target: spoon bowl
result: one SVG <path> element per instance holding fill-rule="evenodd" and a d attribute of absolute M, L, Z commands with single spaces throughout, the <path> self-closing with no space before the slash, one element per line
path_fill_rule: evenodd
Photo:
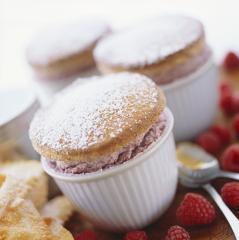
<path fill-rule="evenodd" d="M 190 182 L 192 178 L 194 183 L 201 184 L 208 182 L 215 178 L 220 177 L 225 177 L 234 179 L 239 181 L 239 174 L 230 172 L 222 171 L 219 166 L 218 160 L 213 156 L 209 154 L 197 145 L 190 143 L 180 143 L 177 148 L 177 154 L 179 174 L 182 178 L 186 178 Z"/>

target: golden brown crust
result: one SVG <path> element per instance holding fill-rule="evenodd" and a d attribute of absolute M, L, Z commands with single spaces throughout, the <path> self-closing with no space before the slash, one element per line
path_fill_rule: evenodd
<path fill-rule="evenodd" d="M 140 137 L 142 137 L 157 120 L 164 109 L 166 103 L 164 94 L 151 80 L 141 75 L 136 74 L 122 73 L 123 74 L 110 75 L 102 78 L 115 82 L 119 80 L 127 90 L 126 92 L 127 96 L 118 97 L 125 100 L 121 103 L 123 107 L 110 109 L 106 107 L 106 111 L 99 113 L 96 118 L 99 120 L 96 124 L 98 126 L 96 130 L 102 126 L 102 135 L 95 143 L 94 138 L 97 133 L 88 129 L 87 135 L 89 144 L 85 147 L 78 146 L 69 147 L 73 141 L 71 137 L 67 139 L 67 130 L 64 137 L 63 135 L 57 143 L 58 148 L 51 145 L 55 143 L 44 140 L 47 131 L 49 131 L 54 134 L 54 129 L 47 129 L 44 133 L 42 128 L 46 127 L 47 121 L 46 115 L 51 114 L 51 109 L 39 113 L 34 119 L 30 128 L 30 135 L 34 148 L 43 156 L 49 159 L 67 161 L 75 161 L 79 162 L 84 161 L 96 161 L 120 150 L 125 146 L 134 142 Z M 128 87 L 128 79 L 132 80 L 136 80 L 129 90 Z M 81 89 L 81 90 L 92 94 L 89 89 Z M 101 84 L 100 79 L 96 79 L 98 83 Z M 64 101 L 64 96 L 62 96 L 62 101 Z M 106 101 L 111 101 L 108 97 Z M 77 140 L 81 141 L 80 136 Z M 78 119 L 80 125 L 81 119 Z M 113 100 L 114 103 L 114 97 L 111 96 Z M 73 124 L 69 121 L 69 125 Z M 40 126 L 40 124 L 44 124 L 44 126 Z M 88 86 L 91 88 L 92 84 Z"/>
<path fill-rule="evenodd" d="M 109 136 L 103 141 L 105 142 L 99 145 L 95 145 L 87 149 L 82 150 L 80 149 L 67 149 L 55 151 L 52 149 L 44 145 L 40 145 L 33 141 L 33 145 L 37 152 L 43 156 L 49 159 L 66 161 L 71 160 L 69 161 L 75 160 L 79 162 L 82 161 L 89 161 L 102 158 L 103 157 L 111 154 L 117 151 L 130 143 L 136 141 L 134 140 L 146 133 L 152 124 L 156 122 L 160 114 L 163 110 L 165 108 L 166 102 L 165 98 L 163 94 L 159 94 L 158 103 L 152 111 L 153 112 L 149 113 L 147 119 L 134 125 L 132 128 L 125 129 L 121 134 L 117 136 L 117 138 L 112 139 L 109 135 L 110 133 L 106 134 Z M 131 120 L 137 119 L 138 115 L 134 115 Z M 140 109 L 143 111 L 148 111 L 145 109 Z"/>
<path fill-rule="evenodd" d="M 95 64 L 92 53 L 95 44 L 83 51 L 67 57 L 59 59 L 46 65 L 43 65 L 31 64 L 35 71 L 38 77 L 42 78 L 43 79 L 48 79 L 61 78 L 70 75 L 79 73 L 86 70 L 90 68 L 94 68 Z"/>
<path fill-rule="evenodd" d="M 105 74 L 118 72 L 125 71 L 137 72 L 153 78 L 156 76 L 159 76 L 170 71 L 175 68 L 179 65 L 184 64 L 190 62 L 191 59 L 196 56 L 202 52 L 205 46 L 205 40 L 203 35 L 202 37 L 184 49 L 172 55 L 171 55 L 164 59 L 150 65 L 147 65 L 139 67 L 114 66 L 105 63 L 100 61 L 97 62 L 97 67 L 101 72 Z"/>

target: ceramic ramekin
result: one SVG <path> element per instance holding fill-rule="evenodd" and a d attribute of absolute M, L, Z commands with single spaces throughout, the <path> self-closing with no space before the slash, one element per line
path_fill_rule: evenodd
<path fill-rule="evenodd" d="M 43 169 L 51 176 L 52 176 L 62 191 L 73 203 L 79 211 L 95 225 L 106 230 L 118 232 L 126 231 L 132 229 L 139 229 L 147 225 L 162 215 L 170 205 L 174 197 L 177 185 L 177 170 L 174 139 L 172 131 L 173 127 L 173 117 L 170 110 L 166 109 L 166 113 L 169 121 L 162 137 L 145 151 L 126 163 L 99 172 L 77 175 L 69 175 L 58 173 L 55 170 L 51 169 L 44 158 L 42 158 Z"/>
<path fill-rule="evenodd" d="M 182 79 L 179 79 L 173 83 L 161 86 L 166 96 L 167 104 L 173 113 L 175 121 L 174 132 L 175 140 L 179 141 L 191 139 L 198 135 L 201 132 L 206 129 L 212 124 L 215 119 L 216 114 L 217 110 L 218 98 L 218 69 L 210 58 L 202 67 L 192 74 Z"/>
<path fill-rule="evenodd" d="M 18 88 L 10 87 L 0 87 L 0 95 L 2 100 L 0 103 L 0 152 L 0 161 L 5 160 L 14 160 L 13 158 L 39 159 L 39 156 L 31 146 L 31 143 L 28 135 L 28 131 L 29 125 L 33 117 L 40 105 L 34 93 L 32 88 L 26 87 L 16 87 Z"/>

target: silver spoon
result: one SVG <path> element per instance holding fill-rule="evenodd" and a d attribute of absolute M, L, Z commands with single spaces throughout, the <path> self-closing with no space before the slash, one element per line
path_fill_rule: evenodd
<path fill-rule="evenodd" d="M 203 182 L 207 182 L 215 178 L 220 177 L 224 177 L 239 180 L 239 173 L 234 173 L 221 170 L 218 163 L 218 160 L 213 156 L 204 151 L 203 149 L 198 146 L 194 144 L 188 143 L 181 143 L 177 148 L 177 153 L 179 169 L 180 174 L 183 175 L 189 176 L 194 178 L 194 182 L 202 183 L 203 180 Z M 187 161 L 183 161 L 183 156 L 185 160 L 185 156 L 186 154 Z"/>
<path fill-rule="evenodd" d="M 210 178 L 211 179 L 215 177 L 209 177 L 209 172 L 207 168 L 203 167 L 203 169 L 208 171 L 202 171 L 202 172 L 198 174 L 197 172 L 199 167 L 205 166 L 202 163 L 202 165 L 198 163 L 199 158 L 198 155 L 195 159 L 197 164 L 185 164 L 187 163 L 181 159 L 179 159 L 180 164 L 179 165 L 179 177 L 181 184 L 187 187 L 196 188 L 202 187 L 204 189 L 209 193 L 224 215 L 228 221 L 229 224 L 237 240 L 239 240 L 239 221 L 232 212 L 223 201 L 221 197 L 217 192 L 212 186 L 212 185 L 208 183 Z M 216 176 L 215 172 L 218 172 L 217 168 L 213 167 L 207 167 L 212 170 L 212 176 Z M 188 165 L 192 166 L 190 171 L 183 169 L 184 167 L 188 168 Z M 206 161 L 205 161 L 207 166 L 207 163 L 211 166 L 210 161 L 210 160 Z M 177 154 L 179 158 L 180 156 L 179 151 L 177 151 Z M 187 150 L 187 152 L 189 148 L 191 144 L 190 144 Z M 196 153 L 194 151 L 194 150 L 192 152 Z M 181 152 L 181 156 L 182 158 L 182 154 Z M 218 168 L 220 171 L 219 167 Z M 196 171 L 195 173 L 193 172 Z"/>

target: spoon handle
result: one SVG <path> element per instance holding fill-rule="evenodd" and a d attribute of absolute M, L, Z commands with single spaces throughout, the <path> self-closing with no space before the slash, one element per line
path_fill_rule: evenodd
<path fill-rule="evenodd" d="M 220 177 L 224 177 L 233 179 L 238 180 L 239 180 L 239 173 L 236 173 L 224 171 L 221 170 L 219 171 L 217 176 Z"/>
<path fill-rule="evenodd" d="M 224 215 L 228 221 L 229 225 L 230 225 L 233 232 L 237 240 L 238 238 L 239 240 L 239 221 L 232 212 L 226 205 L 223 201 L 221 197 L 213 187 L 209 184 L 206 184 L 202 186 L 211 196 L 214 200 Z"/>

